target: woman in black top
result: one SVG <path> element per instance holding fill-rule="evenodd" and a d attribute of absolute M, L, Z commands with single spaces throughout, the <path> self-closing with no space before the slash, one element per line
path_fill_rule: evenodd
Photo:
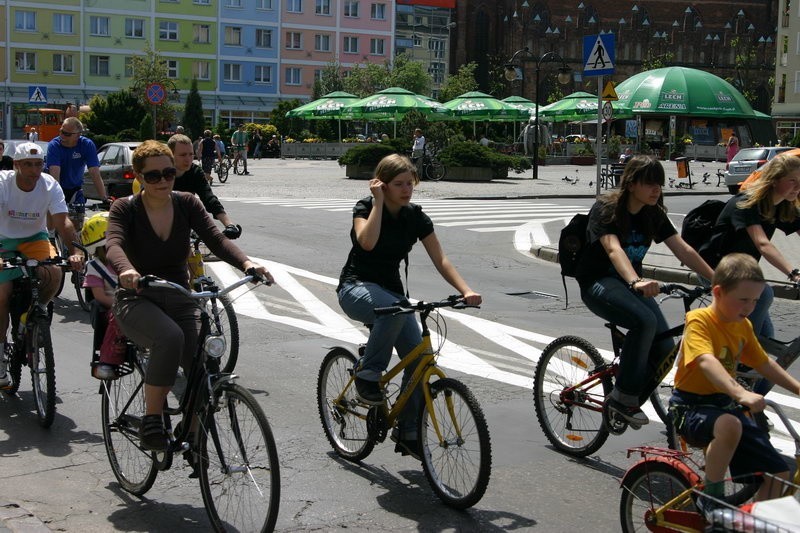
<path fill-rule="evenodd" d="M 715 231 L 722 235 L 718 251 L 720 256 L 736 252 L 747 253 L 758 261 L 762 256 L 772 265 L 788 277 L 790 281 L 796 282 L 800 280 L 800 270 L 794 267 L 770 241 L 777 228 L 788 234 L 800 231 L 800 222 L 798 196 L 800 192 L 800 160 L 797 156 L 779 154 L 762 169 L 761 174 L 747 189 L 729 200 L 718 218 Z M 774 336 L 774 329 L 768 312 L 774 297 L 771 284 L 765 284 L 764 289 L 754 310 L 749 317 L 756 334 L 769 337 Z"/>
<path fill-rule="evenodd" d="M 618 189 L 600 198 L 590 210 L 587 236 L 589 245 L 576 274 L 584 303 L 595 314 L 628 330 L 625 342 L 621 352 L 619 374 L 609 400 L 610 409 L 623 417 L 635 428 L 648 423 L 650 419 L 638 408 L 645 399 L 643 387 L 648 381 L 648 360 L 655 335 L 668 329 L 666 321 L 654 297 L 659 293 L 658 281 L 642 279 L 642 262 L 652 242 L 664 242 L 677 258 L 701 275 L 710 279 L 713 271 L 690 245 L 682 239 L 668 218 L 663 202 L 664 168 L 655 158 L 639 155 L 629 160 L 621 177 Z M 674 347 L 672 339 L 666 339 L 653 347 L 654 354 L 663 355 Z"/>
<path fill-rule="evenodd" d="M 350 318 L 373 326 L 355 381 L 356 389 L 361 400 L 369 404 L 380 404 L 384 398 L 377 382 L 389 364 L 393 346 L 402 358 L 421 342 L 420 329 L 413 314 L 375 316 L 373 309 L 392 305 L 405 297 L 399 270 L 400 262 L 405 259 L 416 241 L 421 241 L 436 268 L 443 278 L 461 294 L 468 305 L 479 305 L 482 297 L 470 289 L 446 256 L 434 231 L 432 222 L 419 206 L 411 203 L 414 186 L 420 182 L 416 167 L 407 157 L 394 154 L 386 157 L 380 162 L 369 185 L 372 196 L 358 201 L 353 210 L 353 224 L 350 234 L 352 247 L 345 265 L 342 270 L 337 290 L 340 306 Z M 398 445 L 396 451 L 418 457 L 417 415 L 421 406 L 422 396 L 419 390 L 411 396 L 399 422 L 399 431 L 393 432 L 392 438 Z M 403 380 L 404 385 L 413 373 L 415 365 L 405 369 Z"/>

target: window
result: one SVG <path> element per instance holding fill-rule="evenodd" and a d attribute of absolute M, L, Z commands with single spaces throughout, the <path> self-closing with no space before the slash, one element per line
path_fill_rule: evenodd
<path fill-rule="evenodd" d="M 210 80 L 210 63 L 207 61 L 194 61 L 192 69 L 193 77 L 199 80 Z"/>
<path fill-rule="evenodd" d="M 359 3 L 357 0 L 345 0 L 344 5 L 344 17 L 359 17 L 358 13 Z"/>
<path fill-rule="evenodd" d="M 109 76 L 109 70 L 110 56 L 104 56 L 90 55 L 89 60 L 89 65 L 90 75 L 99 76 Z"/>
<path fill-rule="evenodd" d="M 315 14 L 320 15 L 331 15 L 331 7 L 330 0 L 316 0 Z"/>
<path fill-rule="evenodd" d="M 445 42 L 443 40 L 433 39 L 429 39 L 428 43 L 428 47 L 433 53 L 433 57 L 437 59 L 443 59 L 444 57 Z"/>
<path fill-rule="evenodd" d="M 315 82 L 319 82 L 322 78 L 322 71 L 319 69 L 315 69 L 314 72 L 314 80 Z"/>
<path fill-rule="evenodd" d="M 255 71 L 254 80 L 256 83 L 260 83 L 267 84 L 272 83 L 272 67 L 268 65 L 255 65 Z"/>
<path fill-rule="evenodd" d="M 286 32 L 286 49 L 302 49 L 302 34 L 299 32 Z"/>
<path fill-rule="evenodd" d="M 223 67 L 223 77 L 224 81 L 233 82 L 241 82 L 241 65 L 234 63 L 226 63 Z"/>
<path fill-rule="evenodd" d="M 53 56 L 53 67 L 52 69 L 54 73 L 74 73 L 73 60 L 73 56 L 70 54 L 66 54 L 55 53 Z"/>
<path fill-rule="evenodd" d="M 63 34 L 73 34 L 73 15 L 67 14 L 55 13 L 53 16 L 53 32 Z"/>
<path fill-rule="evenodd" d="M 16 52 L 15 55 L 16 70 L 19 72 L 36 72 L 36 53 L 32 52 Z"/>
<path fill-rule="evenodd" d="M 127 55 L 124 60 L 124 75 L 126 78 L 130 78 L 134 76 L 134 68 L 133 57 Z"/>
<path fill-rule="evenodd" d="M 422 41 L 421 37 L 417 35 L 413 35 L 412 38 L 414 47 L 421 47 L 422 45 Z"/>
<path fill-rule="evenodd" d="M 440 84 L 444 82 L 444 72 L 445 64 L 438 62 L 431 62 L 427 72 L 432 76 L 432 81 L 437 84 Z"/>
<path fill-rule="evenodd" d="M 316 34 L 315 37 L 315 50 L 317 51 L 330 52 L 330 35 Z"/>
<path fill-rule="evenodd" d="M 371 6 L 371 18 L 379 20 L 385 20 L 386 16 L 385 17 L 386 11 L 386 4 L 382 3 L 372 3 Z"/>
<path fill-rule="evenodd" d="M 370 54 L 377 55 L 385 55 L 385 40 L 381 39 L 371 38 L 370 41 Z"/>
<path fill-rule="evenodd" d="M 129 38 L 144 38 L 144 19 L 127 18 L 125 21 L 125 36 Z"/>
<path fill-rule="evenodd" d="M 159 24 L 159 40 L 178 41 L 178 27 L 177 22 L 165 21 L 161 21 Z"/>
<path fill-rule="evenodd" d="M 346 36 L 344 39 L 344 53 L 359 53 L 359 48 L 358 37 Z"/>
<path fill-rule="evenodd" d="M 259 9 L 269 10 L 273 9 L 273 0 L 257 0 L 256 4 L 256 8 Z"/>
<path fill-rule="evenodd" d="M 286 85 L 294 85 L 298 86 L 301 85 L 301 69 L 296 67 L 289 67 L 285 69 L 285 81 Z"/>
<path fill-rule="evenodd" d="M 272 29 L 257 29 L 255 34 L 256 38 L 255 46 L 259 48 L 272 48 Z"/>
<path fill-rule="evenodd" d="M 193 42 L 201 44 L 207 44 L 211 42 L 210 35 L 210 26 L 206 24 L 193 24 Z"/>
<path fill-rule="evenodd" d="M 176 79 L 179 77 L 178 60 L 166 60 L 167 73 L 167 77 L 171 79 Z"/>
<path fill-rule="evenodd" d="M 241 46 L 242 42 L 241 39 L 242 27 L 226 26 L 225 31 L 224 42 L 226 45 Z"/>
<path fill-rule="evenodd" d="M 109 17 L 103 17 L 91 16 L 90 19 L 89 30 L 91 35 L 96 36 L 109 36 Z"/>
<path fill-rule="evenodd" d="M 287 12 L 294 13 L 302 13 L 302 0 L 287 0 L 286 4 L 287 8 Z"/>
<path fill-rule="evenodd" d="M 23 31 L 36 31 L 36 19 L 35 12 L 31 11 L 25 11 L 17 10 L 15 14 L 15 29 Z"/>
<path fill-rule="evenodd" d="M 225 7 L 236 8 L 241 8 L 242 4 L 241 0 L 225 0 Z"/>
<path fill-rule="evenodd" d="M 211 5 L 211 0 L 193 0 L 194 5 L 195 4 L 202 5 Z"/>

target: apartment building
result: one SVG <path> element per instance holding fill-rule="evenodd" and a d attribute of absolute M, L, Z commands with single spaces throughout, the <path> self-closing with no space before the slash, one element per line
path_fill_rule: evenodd
<path fill-rule="evenodd" d="M 4 23 L 0 24 L 0 77 L 3 81 L 3 107 L 0 113 L 0 136 L 20 137 L 24 120 L 23 110 L 35 104 L 30 102 L 31 87 L 39 87 L 47 96 L 47 106 L 64 107 L 69 104 L 85 104 L 95 94 L 105 94 L 131 86 L 132 74 L 131 60 L 148 45 L 166 59 L 171 93 L 179 106 L 184 101 L 192 80 L 196 79 L 210 120 L 267 122 L 269 113 L 281 99 L 308 97 L 321 70 L 331 61 L 337 61 L 346 69 L 358 63 L 387 61 L 394 47 L 394 0 L 13 0 L 0 0 Z"/>
<path fill-rule="evenodd" d="M 777 42 L 778 46 L 775 76 L 775 91 L 772 112 L 779 138 L 787 134 L 793 137 L 800 132 L 800 2 L 796 0 L 779 0 L 779 15 L 777 31 Z"/>

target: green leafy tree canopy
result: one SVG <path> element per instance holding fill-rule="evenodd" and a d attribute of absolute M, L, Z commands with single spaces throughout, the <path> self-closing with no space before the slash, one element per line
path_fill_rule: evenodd
<path fill-rule="evenodd" d="M 183 125 L 187 131 L 187 135 L 192 139 L 196 139 L 201 136 L 206 127 L 206 123 L 203 111 L 202 99 L 198 91 L 197 84 L 197 78 L 192 80 L 190 92 L 188 93 L 183 118 Z"/>
<path fill-rule="evenodd" d="M 465 93 L 478 90 L 478 84 L 475 78 L 475 72 L 477 67 L 476 63 L 472 62 L 460 66 L 456 74 L 449 76 L 440 90 L 440 101 L 445 102 L 451 100 Z"/>
<path fill-rule="evenodd" d="M 82 116 L 88 129 L 96 134 L 115 135 L 122 130 L 131 129 L 138 131 L 143 117 L 148 113 L 148 109 L 144 108 L 135 94 L 128 89 L 111 93 L 104 97 L 96 94 L 89 102 L 91 111 Z"/>

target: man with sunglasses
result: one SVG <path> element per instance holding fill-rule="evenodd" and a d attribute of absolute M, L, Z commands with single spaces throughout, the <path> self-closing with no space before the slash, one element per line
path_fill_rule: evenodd
<path fill-rule="evenodd" d="M 96 147 L 92 141 L 82 135 L 84 127 L 80 120 L 75 117 L 70 117 L 63 120 L 59 135 L 49 142 L 47 151 L 48 173 L 58 181 L 62 188 L 67 202 L 75 204 L 86 204 L 82 189 L 84 170 L 87 169 L 97 191 L 101 198 L 106 198 L 106 191 L 100 173 Z"/>
<path fill-rule="evenodd" d="M 27 142 L 17 145 L 14 156 L 14 170 L 0 172 L 0 258 L 17 251 L 32 259 L 42 260 L 54 256 L 55 252 L 48 239 L 47 214 L 51 215 L 54 226 L 62 238 L 69 246 L 69 259 L 74 269 L 82 268 L 83 256 L 76 252 L 72 243 L 76 238 L 75 228 L 67 216 L 67 207 L 62 189 L 51 176 L 43 172 L 44 162 L 44 152 L 37 144 Z M 0 334 L 5 341 L 8 324 L 9 302 L 12 291 L 12 280 L 20 276 L 18 269 L 0 269 Z M 42 277 L 39 312 L 46 313 L 46 305 L 57 291 L 63 274 L 60 268 L 55 266 L 42 267 L 49 273 Z M 9 387 L 10 381 L 6 373 L 5 348 L 0 348 L 0 388 Z"/>

